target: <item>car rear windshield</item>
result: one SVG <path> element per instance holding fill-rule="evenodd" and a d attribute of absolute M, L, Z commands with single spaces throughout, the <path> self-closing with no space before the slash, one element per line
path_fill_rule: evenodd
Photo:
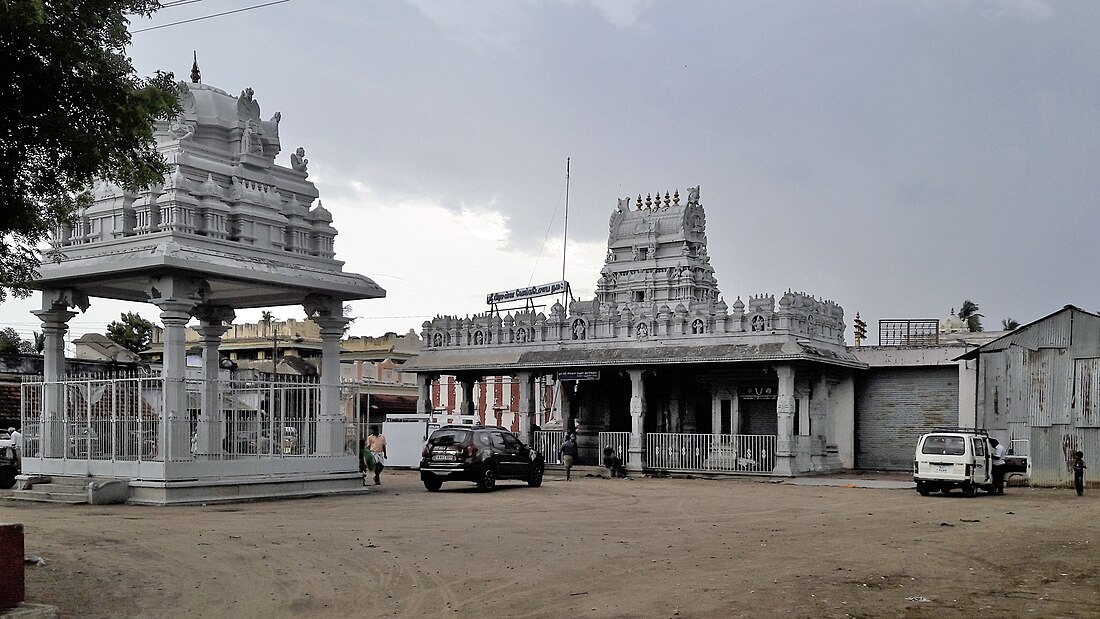
<path fill-rule="evenodd" d="M 936 455 L 965 455 L 965 438 L 957 436 L 929 436 L 925 439 L 921 453 Z"/>
<path fill-rule="evenodd" d="M 458 429 L 442 429 L 434 432 L 430 437 L 428 443 L 434 446 L 448 446 L 465 443 L 469 437 L 469 431 Z"/>

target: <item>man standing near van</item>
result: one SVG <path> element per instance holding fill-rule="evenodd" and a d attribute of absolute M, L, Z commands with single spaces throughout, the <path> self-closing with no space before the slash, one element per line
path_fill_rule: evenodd
<path fill-rule="evenodd" d="M 992 457 L 993 481 L 994 494 L 1004 495 L 1004 470 L 1006 449 L 996 438 L 990 438 L 989 442 L 993 447 Z"/>

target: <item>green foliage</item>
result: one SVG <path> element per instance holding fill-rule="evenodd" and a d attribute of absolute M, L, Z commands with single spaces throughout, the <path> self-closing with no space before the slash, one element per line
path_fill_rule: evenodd
<path fill-rule="evenodd" d="M 4 93 L 0 111 L 0 267 L 0 303 L 10 293 L 21 298 L 30 294 L 25 284 L 35 278 L 49 234 L 91 201 L 86 189 L 99 178 L 132 190 L 160 182 L 168 166 L 158 152 L 153 135 L 153 121 L 168 119 L 179 112 L 178 89 L 171 74 L 158 73 L 151 79 L 138 78 L 125 51 L 130 40 L 127 15 L 148 15 L 160 7 L 158 0 L 0 0 L 0 93 Z M 47 257 L 58 259 L 56 252 Z"/>
<path fill-rule="evenodd" d="M 979 313 L 979 306 L 975 303 L 969 300 L 965 300 L 962 305 L 958 313 L 958 317 L 967 324 L 969 331 L 974 332 L 980 332 L 984 330 L 981 321 L 984 315 Z"/>
<path fill-rule="evenodd" d="M 0 330 L 0 355 L 27 354 L 34 354 L 34 347 L 32 343 L 22 339 L 14 328 L 8 327 Z"/>
<path fill-rule="evenodd" d="M 107 327 L 107 337 L 134 353 L 138 353 L 149 348 L 155 326 L 152 322 L 144 319 L 136 313 L 128 312 L 121 314 L 121 321 L 113 321 Z"/>

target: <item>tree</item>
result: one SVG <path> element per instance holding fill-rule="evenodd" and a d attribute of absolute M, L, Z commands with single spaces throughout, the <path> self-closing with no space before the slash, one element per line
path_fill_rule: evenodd
<path fill-rule="evenodd" d="M 0 355 L 29 354 L 34 354 L 34 349 L 32 343 L 22 339 L 12 326 L 0 330 Z"/>
<path fill-rule="evenodd" d="M 127 14 L 147 16 L 159 8 L 158 0 L 103 0 L 72 2 L 37 0 L 0 0 L 0 92 L 4 93 L 0 113 L 0 245 L 0 303 L 10 293 L 21 298 L 30 294 L 26 284 L 35 278 L 49 234 L 91 201 L 87 189 L 99 178 L 132 191 L 162 181 L 168 165 L 157 151 L 152 124 L 179 113 L 178 90 L 171 74 L 158 72 L 154 78 L 138 78 L 125 50 L 130 40 Z M 52 259 L 61 259 L 56 249 L 45 252 Z"/>
<path fill-rule="evenodd" d="M 343 336 L 347 336 L 353 324 L 359 317 L 357 316 L 352 316 L 354 309 L 353 305 L 349 304 L 344 304 L 342 307 L 342 311 L 343 317 L 348 318 L 348 322 L 343 326 Z"/>
<path fill-rule="evenodd" d="M 958 313 L 958 317 L 967 324 L 969 331 L 974 332 L 979 332 L 984 330 L 980 320 L 985 315 L 978 313 L 979 307 L 977 304 L 969 300 L 965 300 L 962 305 Z"/>
<path fill-rule="evenodd" d="M 1013 318 L 1009 317 L 1002 320 L 1002 326 L 1003 330 L 1007 331 L 1011 331 L 1017 329 L 1021 324 Z"/>
<path fill-rule="evenodd" d="M 114 321 L 107 325 L 107 337 L 132 352 L 138 353 L 149 348 L 155 326 L 153 323 L 140 317 L 137 313 L 125 312 L 120 315 L 121 321 Z"/>

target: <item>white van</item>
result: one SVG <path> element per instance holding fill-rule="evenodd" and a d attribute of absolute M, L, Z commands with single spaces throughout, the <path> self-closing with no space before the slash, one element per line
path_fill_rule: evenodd
<path fill-rule="evenodd" d="M 917 442 L 913 472 L 917 491 L 923 496 L 938 491 L 946 493 L 955 488 L 959 488 L 968 496 L 973 496 L 979 488 L 990 493 L 993 489 L 992 450 L 987 432 L 983 429 L 963 428 L 951 428 L 936 431 L 922 435 Z M 1015 474 L 1030 475 L 1030 463 L 1027 455 L 1013 454 L 1005 457 L 1005 478 Z M 1011 441 L 1012 447 L 1027 441 Z"/>

